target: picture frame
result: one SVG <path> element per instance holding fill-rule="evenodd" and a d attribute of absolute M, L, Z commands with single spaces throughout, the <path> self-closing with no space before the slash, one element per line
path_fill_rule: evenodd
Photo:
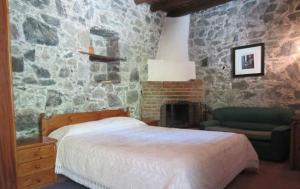
<path fill-rule="evenodd" d="M 238 77 L 257 76 L 263 76 L 264 74 L 265 66 L 264 62 L 265 52 L 265 48 L 264 43 L 257 43 L 259 44 L 255 44 L 243 46 L 232 48 L 232 65 L 233 77 Z"/>

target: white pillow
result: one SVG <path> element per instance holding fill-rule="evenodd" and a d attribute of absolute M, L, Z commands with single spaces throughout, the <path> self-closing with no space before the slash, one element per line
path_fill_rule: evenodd
<path fill-rule="evenodd" d="M 134 118 L 128 117 L 110 117 L 112 118 L 107 118 L 100 120 L 87 122 L 76 124 L 65 126 L 58 129 L 57 129 L 49 134 L 49 137 L 57 139 L 59 141 L 63 139 L 65 137 L 72 135 L 82 134 L 92 132 L 99 131 L 107 129 L 114 130 L 121 129 L 125 129 L 142 126 L 147 126 L 147 124 L 141 121 Z"/>

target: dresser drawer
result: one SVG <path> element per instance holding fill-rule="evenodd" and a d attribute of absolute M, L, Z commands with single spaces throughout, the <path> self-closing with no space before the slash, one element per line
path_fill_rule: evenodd
<path fill-rule="evenodd" d="M 48 158 L 37 160 L 30 162 L 19 164 L 17 166 L 17 176 L 20 177 L 26 176 L 39 172 L 51 169 L 55 168 L 54 167 L 55 161 L 55 157 L 51 157 L 49 158 Z"/>
<path fill-rule="evenodd" d="M 43 146 L 34 148 L 31 148 L 20 150 L 17 151 L 17 164 L 27 162 L 40 159 L 45 158 L 52 156 L 55 154 L 55 145 L 47 145 Z"/>
<path fill-rule="evenodd" d="M 46 171 L 36 174 L 24 177 L 22 177 L 18 178 L 18 183 L 17 181 L 18 189 L 30 189 L 41 188 L 41 187 L 54 182 L 56 181 L 56 177 L 54 173 L 54 169 L 53 169 Z"/>

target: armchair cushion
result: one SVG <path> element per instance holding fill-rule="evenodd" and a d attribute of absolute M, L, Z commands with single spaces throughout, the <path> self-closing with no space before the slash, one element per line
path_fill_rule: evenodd
<path fill-rule="evenodd" d="M 219 126 L 210 126 L 212 127 L 207 127 L 206 130 L 211 131 L 231 132 L 234 133 L 243 134 L 247 136 L 250 139 L 262 141 L 266 141 L 270 142 L 271 140 L 271 131 L 257 131 L 241 129 L 231 128 Z"/>

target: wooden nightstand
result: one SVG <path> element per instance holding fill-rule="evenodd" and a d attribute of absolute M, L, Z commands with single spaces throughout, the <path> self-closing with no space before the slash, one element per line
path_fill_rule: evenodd
<path fill-rule="evenodd" d="M 290 158 L 290 164 L 292 169 L 300 170 L 300 114 L 296 114 L 296 115 L 293 120 L 293 122 L 291 128 L 291 141 Z"/>
<path fill-rule="evenodd" d="M 55 166 L 56 152 L 56 140 L 48 137 L 43 137 L 35 139 L 21 140 L 17 141 L 16 157 L 17 181 L 17 189 L 29 189 L 40 188 L 47 185 L 56 182 L 56 176 L 54 170 Z"/>

